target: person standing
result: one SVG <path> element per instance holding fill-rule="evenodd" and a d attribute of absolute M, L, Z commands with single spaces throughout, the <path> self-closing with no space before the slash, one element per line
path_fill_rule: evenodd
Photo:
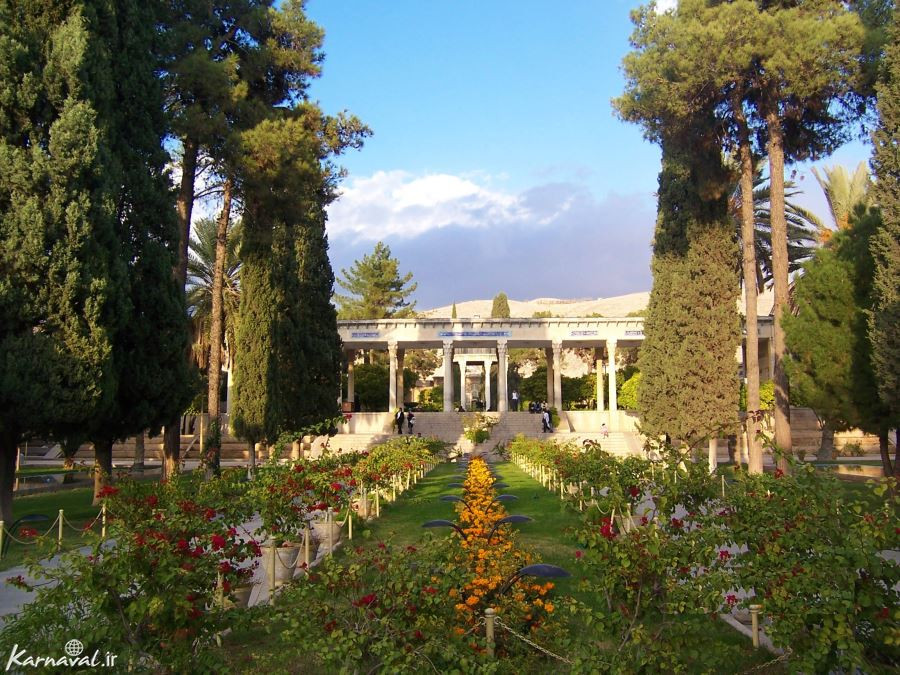
<path fill-rule="evenodd" d="M 519 402 L 518 393 L 516 389 L 514 389 L 511 396 L 512 402 L 512 408 L 514 412 L 518 412 L 518 406 Z"/>
<path fill-rule="evenodd" d="M 409 409 L 406 416 L 407 432 L 410 436 L 413 434 L 415 418 L 413 411 Z"/>
<path fill-rule="evenodd" d="M 402 434 L 403 432 L 404 414 L 402 409 L 398 408 L 395 414 L 395 422 L 398 434 Z"/>

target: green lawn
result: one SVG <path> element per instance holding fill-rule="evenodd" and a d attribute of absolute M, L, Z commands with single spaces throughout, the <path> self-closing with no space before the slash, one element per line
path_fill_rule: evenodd
<path fill-rule="evenodd" d="M 86 472 L 91 471 L 90 467 L 82 467 L 66 469 L 61 466 L 57 467 L 39 466 L 29 466 L 18 469 L 16 473 L 17 477 L 63 474 Z"/>
<path fill-rule="evenodd" d="M 32 527 L 42 534 L 48 530 L 57 517 L 59 510 L 63 509 L 67 521 L 80 530 L 83 525 L 93 520 L 99 512 L 99 507 L 92 506 L 93 488 L 78 488 L 34 495 L 15 497 L 13 501 L 13 514 L 16 519 L 26 515 L 39 514 L 49 516 L 47 521 L 23 524 Z M 8 549 L 0 560 L 0 571 L 23 563 L 27 558 L 44 549 L 44 546 L 27 546 L 11 541 Z M 64 530 L 63 548 L 75 547 L 87 543 L 88 538 L 66 526 Z M 58 534 L 55 525 L 48 538 L 54 542 Z M 18 525 L 14 533 L 18 538 L 18 531 L 24 525 Z M 5 523 L 6 529 L 10 528 L 13 523 Z"/>

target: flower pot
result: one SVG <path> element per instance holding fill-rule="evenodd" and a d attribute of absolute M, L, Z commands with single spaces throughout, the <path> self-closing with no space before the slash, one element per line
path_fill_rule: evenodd
<path fill-rule="evenodd" d="M 329 542 L 332 547 L 340 540 L 342 528 L 333 517 L 330 522 L 323 520 L 313 522 L 313 530 L 320 547 L 325 550 L 326 553 L 330 553 Z"/>
<path fill-rule="evenodd" d="M 289 581 L 293 578 L 295 572 L 300 550 L 294 546 L 280 546 L 275 549 L 274 561 L 272 553 L 272 545 L 262 546 L 262 555 L 263 583 L 268 587 L 271 577 L 271 567 L 274 562 L 275 575 L 275 582 L 276 586 L 280 586 Z"/>
<path fill-rule="evenodd" d="M 251 594 L 253 589 L 253 585 L 242 585 L 233 589 L 230 594 L 231 597 L 226 599 L 226 607 L 240 608 L 244 608 L 248 607 Z"/>

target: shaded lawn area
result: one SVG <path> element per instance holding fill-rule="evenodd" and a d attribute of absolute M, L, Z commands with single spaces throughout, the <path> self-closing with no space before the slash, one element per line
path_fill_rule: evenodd
<path fill-rule="evenodd" d="M 15 536 L 19 538 L 19 530 L 24 526 L 31 527 L 43 535 L 57 518 L 60 509 L 64 510 L 66 521 L 80 530 L 83 526 L 96 518 L 100 507 L 92 505 L 93 487 L 54 491 L 49 493 L 13 497 L 13 512 L 15 520 L 27 515 L 40 514 L 48 516 L 46 521 L 31 523 L 24 523 L 16 527 Z M 23 545 L 11 540 L 7 550 L 0 561 L 0 570 L 5 570 L 17 565 L 23 564 L 31 554 L 43 552 L 48 555 L 57 537 L 57 530 L 55 524 L 47 539 L 46 545 Z M 65 549 L 85 545 L 89 542 L 88 537 L 65 526 L 63 544 Z M 5 523 L 7 531 L 13 523 Z M 99 524 L 95 529 L 99 533 Z"/>
<path fill-rule="evenodd" d="M 515 526 L 517 545 L 534 553 L 534 561 L 558 565 L 577 574 L 574 531 L 583 524 L 584 515 L 571 508 L 512 463 L 505 462 L 494 465 L 495 471 L 508 487 L 499 489 L 498 494 L 515 494 L 519 500 L 504 503 L 507 513 L 531 516 L 535 521 Z M 429 533 L 438 536 L 451 536 L 451 530 L 421 528 L 423 522 L 438 519 L 456 521 L 455 504 L 440 501 L 439 496 L 447 494 L 462 495 L 462 488 L 446 487 L 450 483 L 462 481 L 458 464 L 445 464 L 437 467 L 413 488 L 391 504 L 382 503 L 381 517 L 370 522 L 354 524 L 353 546 L 374 546 L 381 541 L 389 541 L 398 546 L 416 545 Z M 258 628 L 238 626 L 226 642 L 230 666 L 238 673 L 257 669 L 261 662 L 275 672 L 292 672 L 303 659 L 302 639 L 298 641 L 297 652 L 290 654 L 280 653 Z M 749 640 L 721 621 L 711 620 L 707 632 L 710 648 L 727 645 L 739 647 L 741 651 L 731 670 L 736 673 L 755 668 L 771 660 L 773 656 L 764 650 L 753 650 Z M 601 597 L 577 589 L 578 577 L 555 579 L 554 596 L 570 595 L 595 609 L 600 609 Z M 533 673 L 546 672 L 548 667 L 564 666 L 556 662 L 552 664 L 535 652 Z M 785 671 L 779 664 L 756 669 L 760 673 L 780 673 Z M 572 636 L 589 629 L 572 623 L 569 630 Z M 290 628 L 280 625 L 267 625 L 274 632 Z M 345 546 L 335 553 L 336 560 L 344 557 Z"/>

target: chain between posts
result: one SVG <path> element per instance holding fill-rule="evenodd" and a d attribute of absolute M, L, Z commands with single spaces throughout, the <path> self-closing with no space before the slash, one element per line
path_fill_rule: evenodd
<path fill-rule="evenodd" d="M 571 661 L 546 649 L 528 638 L 522 635 L 503 622 L 499 617 L 495 617 L 495 625 L 504 629 L 519 639 L 542 653 L 567 664 L 572 665 Z"/>

